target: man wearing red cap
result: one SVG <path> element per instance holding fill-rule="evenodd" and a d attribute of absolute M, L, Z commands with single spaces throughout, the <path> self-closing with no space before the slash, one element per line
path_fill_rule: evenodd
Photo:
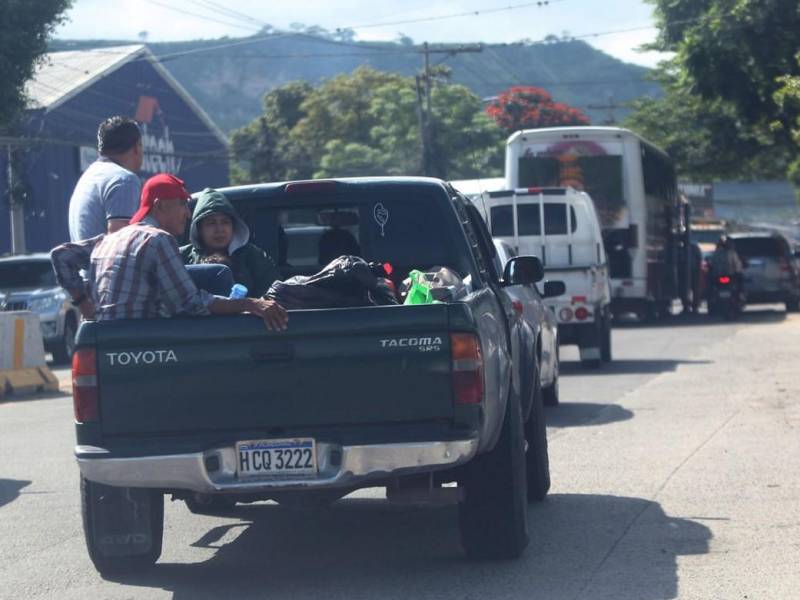
<path fill-rule="evenodd" d="M 256 298 L 232 300 L 198 289 L 183 264 L 175 237 L 183 233 L 190 214 L 187 202 L 190 197 L 181 180 L 170 174 L 159 174 L 149 179 L 143 186 L 139 209 L 130 220 L 131 224 L 116 232 L 58 246 L 51 251 L 51 257 L 58 282 L 71 296 L 85 318 L 100 320 L 166 317 L 178 314 L 193 315 L 252 313 L 262 317 L 269 329 L 284 330 L 288 319 L 285 309 L 273 301 Z M 80 274 L 81 269 L 89 272 L 88 289 Z"/>

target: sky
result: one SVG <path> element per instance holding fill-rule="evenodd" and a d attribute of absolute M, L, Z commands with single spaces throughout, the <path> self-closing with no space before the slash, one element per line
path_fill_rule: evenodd
<path fill-rule="evenodd" d="M 154 42 L 248 36 L 258 32 L 265 23 L 282 30 L 289 30 L 292 24 L 317 25 L 329 30 L 353 28 L 359 41 L 397 39 L 401 33 L 417 42 L 446 43 L 512 43 L 523 39 L 540 40 L 549 34 L 574 36 L 621 60 L 646 66 L 654 66 L 664 55 L 637 52 L 637 47 L 652 40 L 656 36 L 651 5 L 642 0 L 475 0 L 295 0 L 291 2 L 272 0 L 76 0 L 67 14 L 68 21 L 56 31 L 56 37 L 63 39 L 118 39 Z"/>

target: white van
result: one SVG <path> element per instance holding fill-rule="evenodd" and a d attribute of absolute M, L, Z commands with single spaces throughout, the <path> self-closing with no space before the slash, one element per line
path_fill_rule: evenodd
<path fill-rule="evenodd" d="M 488 222 L 486 212 L 489 193 L 506 189 L 506 181 L 504 177 L 498 178 L 486 178 L 467 180 L 456 180 L 450 181 L 450 184 L 470 200 L 484 218 Z"/>
<path fill-rule="evenodd" d="M 509 243 L 519 255 L 531 255 L 539 257 L 543 262 L 548 279 L 558 279 L 566 284 L 566 295 L 544 300 L 557 317 L 560 345 L 575 344 L 579 346 L 581 361 L 588 366 L 596 366 L 611 360 L 611 298 L 609 274 L 600 226 L 593 202 L 587 193 L 568 188 L 523 188 L 514 190 L 490 192 L 487 202 L 487 221 L 493 237 Z"/>

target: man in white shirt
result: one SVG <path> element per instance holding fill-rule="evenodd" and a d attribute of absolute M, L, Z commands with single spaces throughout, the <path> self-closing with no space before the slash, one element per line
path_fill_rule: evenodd
<path fill-rule="evenodd" d="M 126 117 L 114 116 L 103 121 L 98 128 L 98 151 L 100 156 L 83 174 L 76 185 L 70 200 L 68 219 L 70 237 L 72 241 L 84 240 L 102 234 L 113 233 L 126 225 L 139 206 L 141 183 L 137 174 L 143 163 L 143 151 L 141 133 L 135 121 Z"/>

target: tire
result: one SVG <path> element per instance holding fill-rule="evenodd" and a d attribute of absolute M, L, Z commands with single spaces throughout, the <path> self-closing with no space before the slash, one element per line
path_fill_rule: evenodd
<path fill-rule="evenodd" d="M 527 500 L 530 503 L 543 501 L 551 486 L 546 426 L 543 404 L 543 396 L 538 373 L 535 381 L 530 415 L 524 429 L 527 445 L 526 458 Z M 556 380 L 551 388 L 556 388 L 557 395 L 558 384 Z"/>
<path fill-rule="evenodd" d="M 551 407 L 558 406 L 560 402 L 559 381 L 559 374 L 557 370 L 553 383 L 549 386 L 542 388 L 542 401 L 543 405 Z"/>
<path fill-rule="evenodd" d="M 601 362 L 608 363 L 612 361 L 612 341 L 611 322 L 609 316 L 606 316 L 603 320 L 603 327 L 601 335 Z"/>
<path fill-rule="evenodd" d="M 785 307 L 787 312 L 800 312 L 800 297 L 791 297 L 785 301 Z"/>
<path fill-rule="evenodd" d="M 466 468 L 459 482 L 464 489 L 466 495 L 459 505 L 459 523 L 462 545 L 468 557 L 472 559 L 517 559 L 523 552 L 528 543 L 526 466 L 524 433 L 519 398 L 512 394 L 509 400 L 500 436 L 494 449 L 475 458 Z"/>
<path fill-rule="evenodd" d="M 54 362 L 57 364 L 70 364 L 75 346 L 75 337 L 77 328 L 73 317 L 68 316 L 65 320 L 63 336 L 52 349 Z"/>
<path fill-rule="evenodd" d="M 215 495 L 203 494 L 196 494 L 196 493 L 184 498 L 186 505 L 190 512 L 194 514 L 215 516 L 227 514 L 236 507 L 236 501 L 228 497 Z"/>
<path fill-rule="evenodd" d="M 151 489 L 112 487 L 92 482 L 81 476 L 81 501 L 84 535 L 89 555 L 96 569 L 101 573 L 107 574 L 141 571 L 154 566 L 162 551 L 164 506 L 162 493 Z"/>

